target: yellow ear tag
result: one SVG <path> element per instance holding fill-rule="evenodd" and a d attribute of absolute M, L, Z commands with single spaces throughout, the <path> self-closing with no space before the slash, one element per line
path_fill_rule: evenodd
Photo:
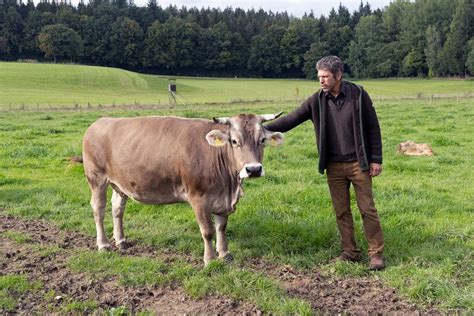
<path fill-rule="evenodd" d="M 221 139 L 216 137 L 214 142 L 215 146 L 223 146 L 224 144 L 224 143 Z"/>
<path fill-rule="evenodd" d="M 277 141 L 273 138 L 271 140 L 271 146 L 276 146 L 277 145 Z"/>

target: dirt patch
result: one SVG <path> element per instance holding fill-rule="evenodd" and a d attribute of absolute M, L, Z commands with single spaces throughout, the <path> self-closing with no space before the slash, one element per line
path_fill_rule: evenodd
<path fill-rule="evenodd" d="M 37 220 L 33 221 L 0 214 L 0 232 L 15 231 L 28 236 L 30 243 L 20 244 L 10 241 L 4 234 L 0 234 L 0 275 L 26 273 L 31 279 L 41 281 L 45 287 L 35 294 L 27 293 L 17 299 L 19 303 L 14 313 L 39 314 L 62 311 L 68 300 L 97 302 L 98 306 L 91 308 L 90 312 L 97 309 L 107 310 L 114 307 L 123 307 L 132 312 L 147 310 L 157 313 L 174 314 L 260 314 L 261 312 L 252 304 L 216 295 L 210 295 L 200 300 L 191 299 L 178 285 L 130 287 L 120 285 L 116 278 L 110 277 L 100 280 L 93 279 L 85 273 L 72 272 L 67 266 L 67 262 L 73 252 L 81 248 L 95 250 L 95 239 L 76 232 L 62 231 L 49 223 Z M 290 295 L 308 301 L 316 313 L 341 314 L 373 314 L 398 313 L 421 314 L 441 314 L 434 309 L 423 309 L 402 299 L 394 289 L 388 288 L 374 277 L 352 278 L 334 278 L 323 275 L 317 270 L 305 272 L 295 270 L 288 266 L 279 265 L 259 260 L 247 264 L 246 267 L 278 280 Z M 185 260 L 197 267 L 202 263 L 197 258 L 178 256 L 170 250 L 157 253 L 153 248 L 134 243 L 123 255 L 158 257 L 171 263 L 176 259 Z M 35 243 L 52 245 L 61 250 L 49 255 L 38 255 L 30 245 Z M 48 293 L 54 293 L 49 300 Z"/>
<path fill-rule="evenodd" d="M 389 314 L 398 313 L 414 315 L 420 314 L 441 315 L 441 313 L 432 308 L 424 309 L 401 298 L 397 291 L 382 284 L 382 282 L 375 277 L 367 277 L 355 278 L 351 277 L 335 278 L 323 275 L 317 270 L 310 271 L 306 272 L 298 271 L 289 266 L 283 266 L 270 263 L 264 263 L 255 261 L 250 264 L 256 269 L 274 278 L 278 279 L 289 294 L 303 299 L 309 302 L 314 310 L 326 314 Z"/>
<path fill-rule="evenodd" d="M 73 307 L 65 307 L 72 302 L 96 302 L 97 306 L 92 305 L 89 310 L 83 306 L 81 310 L 91 312 L 98 309 L 105 310 L 122 307 L 133 313 L 145 310 L 155 313 L 174 314 L 225 314 L 230 312 L 241 314 L 254 314 L 260 312 L 254 305 L 229 298 L 215 295 L 209 295 L 200 300 L 195 300 L 190 297 L 180 288 L 175 285 L 130 287 L 120 285 L 116 278 L 111 277 L 100 280 L 93 279 L 85 273 L 72 272 L 66 265 L 73 249 L 95 249 L 94 239 L 75 232 L 67 232 L 61 231 L 54 226 L 41 221 L 30 221 L 10 216 L 0 215 L 0 232 L 13 231 L 26 235 L 30 241 L 26 243 L 17 243 L 10 240 L 1 233 L 0 238 L 0 275 L 15 274 L 26 274 L 32 280 L 39 281 L 43 284 L 43 288 L 34 293 L 29 292 L 17 298 L 18 305 L 10 314 L 41 314 L 53 312 L 74 312 Z M 153 256 L 156 252 L 150 248 L 136 245 L 127 250 L 127 255 Z M 43 256 L 38 254 L 32 247 L 35 243 L 46 244 L 57 247 L 61 250 Z"/>

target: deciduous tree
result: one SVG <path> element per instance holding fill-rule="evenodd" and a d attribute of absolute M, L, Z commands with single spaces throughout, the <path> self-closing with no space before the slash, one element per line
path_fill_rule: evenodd
<path fill-rule="evenodd" d="M 73 30 L 61 24 L 49 25 L 44 27 L 38 37 L 39 47 L 44 54 L 46 59 L 51 59 L 55 62 L 58 60 L 69 60 L 74 61 L 81 55 L 82 49 L 82 41 L 79 35 Z"/>
<path fill-rule="evenodd" d="M 110 49 L 108 52 L 108 58 L 111 62 L 111 65 L 128 69 L 132 69 L 141 63 L 141 57 L 143 36 L 143 31 L 137 22 L 126 17 L 119 17 L 111 26 L 110 34 L 108 38 L 110 42 Z"/>
<path fill-rule="evenodd" d="M 309 50 L 305 53 L 304 58 L 305 62 L 303 68 L 305 74 L 308 79 L 315 79 L 317 76 L 317 72 L 315 68 L 317 61 L 321 58 L 330 54 L 330 48 L 326 42 L 319 41 L 312 44 Z"/>

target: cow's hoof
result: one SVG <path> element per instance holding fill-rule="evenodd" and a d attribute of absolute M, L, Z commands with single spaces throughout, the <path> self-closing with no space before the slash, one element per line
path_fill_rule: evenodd
<path fill-rule="evenodd" d="M 126 241 L 125 241 L 121 242 L 121 243 L 117 245 L 117 248 L 122 251 L 122 250 L 126 250 L 126 249 L 130 248 L 130 244 Z"/>
<path fill-rule="evenodd" d="M 112 249 L 113 248 L 109 245 L 105 245 L 99 248 L 99 252 L 110 252 Z"/>
<path fill-rule="evenodd" d="M 206 267 L 210 264 L 217 259 L 214 255 L 213 257 L 206 259 L 204 259 L 204 266 Z"/>
<path fill-rule="evenodd" d="M 227 253 L 222 259 L 225 263 L 230 263 L 234 261 L 234 258 L 232 254 L 231 253 Z"/>

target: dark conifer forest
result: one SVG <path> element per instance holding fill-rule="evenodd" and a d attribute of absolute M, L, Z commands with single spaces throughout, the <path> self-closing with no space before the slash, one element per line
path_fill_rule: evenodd
<path fill-rule="evenodd" d="M 372 10 L 369 3 L 361 3 L 357 11 L 351 12 L 341 5 L 332 9 L 328 16 L 316 16 L 310 11 L 302 17 L 295 17 L 284 12 L 231 8 L 223 9 L 211 8 L 161 7 L 156 0 L 150 0 L 146 6 L 138 6 L 128 0 L 92 0 L 88 3 L 82 2 L 75 6 L 70 3 L 44 0 L 35 5 L 32 1 L 0 0 L 0 60 L 73 63 L 117 67 L 130 70 L 158 74 L 240 77 L 315 77 L 315 62 L 324 55 L 338 55 L 346 62 L 348 75 L 355 78 L 412 77 L 462 77 L 474 74 L 474 0 L 395 0 L 383 9 Z"/>

